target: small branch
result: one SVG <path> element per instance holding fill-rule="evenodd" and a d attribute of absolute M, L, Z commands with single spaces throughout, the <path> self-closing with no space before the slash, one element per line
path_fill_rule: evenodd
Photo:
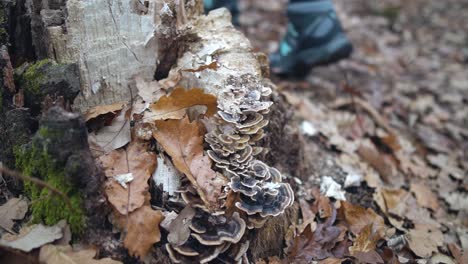
<path fill-rule="evenodd" d="M 53 193 L 63 198 L 70 210 L 75 211 L 68 196 L 59 190 L 52 186 L 46 182 L 34 177 L 27 176 L 15 171 L 9 169 L 3 166 L 0 166 L 0 173 L 3 173 L 11 177 L 12 177 L 25 181 L 29 181 L 41 187 L 45 188 L 49 190 Z"/>

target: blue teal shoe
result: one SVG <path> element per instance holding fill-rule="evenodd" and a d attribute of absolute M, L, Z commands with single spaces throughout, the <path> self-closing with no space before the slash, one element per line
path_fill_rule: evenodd
<path fill-rule="evenodd" d="M 232 18 L 232 22 L 234 26 L 238 26 L 239 24 L 239 10 L 238 5 L 236 0 L 204 0 L 204 7 L 206 14 L 210 11 L 218 8 L 225 7 L 231 12 Z"/>
<path fill-rule="evenodd" d="M 344 58 L 349 57 L 353 49 L 351 44 L 345 35 L 333 7 L 332 0 L 316 0 L 308 1 L 304 0 L 300 1 L 295 0 L 288 5 L 288 14 L 289 22 L 286 35 L 281 42 L 278 51 L 270 56 L 271 69 L 274 74 L 301 77 L 308 73 L 312 67 L 332 63 Z"/>

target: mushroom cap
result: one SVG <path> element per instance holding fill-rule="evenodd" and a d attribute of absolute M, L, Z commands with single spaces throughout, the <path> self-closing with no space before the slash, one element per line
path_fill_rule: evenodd
<path fill-rule="evenodd" d="M 238 212 L 235 212 L 229 220 L 224 223 L 216 225 L 216 228 L 207 229 L 207 231 L 203 233 L 192 233 L 191 235 L 200 243 L 204 245 L 220 245 L 225 242 L 236 243 L 240 241 L 245 232 L 246 225 L 244 220 L 240 217 Z M 191 221 L 196 223 L 197 218 Z"/>
<path fill-rule="evenodd" d="M 283 183 L 276 183 L 276 186 L 263 186 L 263 188 L 253 196 L 249 196 L 242 194 L 240 196 L 240 201 L 235 203 L 236 207 L 250 215 L 258 213 L 263 217 L 272 216 L 277 216 L 285 211 L 284 210 L 292 204 L 294 200 L 294 194 L 290 185 Z M 273 191 L 269 189 L 277 189 Z"/>

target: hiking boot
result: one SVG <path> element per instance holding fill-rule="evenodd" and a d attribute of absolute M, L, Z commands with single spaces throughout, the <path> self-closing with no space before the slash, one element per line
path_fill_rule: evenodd
<path fill-rule="evenodd" d="M 204 0 L 204 8 L 206 13 L 207 13 L 212 10 L 223 7 L 227 8 L 231 13 L 232 17 L 232 22 L 234 26 L 239 26 L 239 10 L 238 5 L 236 0 Z"/>
<path fill-rule="evenodd" d="M 313 66 L 328 64 L 350 56 L 352 50 L 352 46 L 345 35 L 333 7 L 332 0 L 291 0 L 288 6 L 288 16 L 289 20 L 287 32 L 280 44 L 279 50 L 270 56 L 271 71 L 279 75 L 302 77 L 308 73 Z"/>

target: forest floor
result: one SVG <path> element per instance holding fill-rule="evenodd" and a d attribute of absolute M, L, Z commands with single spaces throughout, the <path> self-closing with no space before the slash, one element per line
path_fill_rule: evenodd
<path fill-rule="evenodd" d="M 335 6 L 344 28 L 354 47 L 354 53 L 350 58 L 333 65 L 314 68 L 305 80 L 288 80 L 272 77 L 280 90 L 296 108 L 297 117 L 305 134 L 310 136 L 311 145 L 325 144 L 328 153 L 337 158 L 323 162 L 342 169 L 348 176 L 354 173 L 365 180 L 365 185 L 373 188 L 361 188 L 357 195 L 349 187 L 345 195 L 353 202 L 372 208 L 381 204 L 381 196 L 387 204 L 387 212 L 380 205 L 380 211 L 398 229 L 391 217 L 411 219 L 406 213 L 419 211 L 414 208 L 391 213 L 387 190 L 396 190 L 395 201 L 403 203 L 406 194 L 413 194 L 419 206 L 429 210 L 430 214 L 419 217 L 435 219 L 444 235 L 444 246 L 438 247 L 441 253 L 451 255 L 446 246 L 453 243 L 468 249 L 468 176 L 468 23 L 468 1 L 397 1 L 337 0 Z M 287 1 L 241 1 L 242 14 L 240 20 L 242 28 L 256 49 L 270 54 L 278 48 L 278 41 L 285 32 Z M 311 184 L 327 174 L 340 183 L 338 176 L 324 166 L 315 165 L 316 171 L 308 178 Z M 416 249 L 410 238 L 409 247 L 417 255 L 422 256 L 424 250 Z M 312 160 L 317 164 L 322 156 L 319 151 L 312 154 Z M 436 240 L 434 236 L 420 236 L 418 240 L 422 245 L 425 239 Z M 376 178 L 372 170 L 378 171 Z"/>
<path fill-rule="evenodd" d="M 334 0 L 338 15 L 354 48 L 352 56 L 335 64 L 315 68 L 302 80 L 283 79 L 276 76 L 270 76 L 278 89 L 280 100 L 287 100 L 293 109 L 281 109 L 293 113 L 293 128 L 265 128 L 286 131 L 300 131 L 303 137 L 269 154 L 289 158 L 284 165 L 299 164 L 295 175 L 284 175 L 295 191 L 296 202 L 291 211 L 300 212 L 300 218 L 290 217 L 291 226 L 284 227 L 286 248 L 268 259 L 258 260 L 255 264 L 304 263 L 334 264 L 339 263 L 468 263 L 468 23 L 468 0 L 390 0 L 386 1 Z M 179 175 L 166 156 L 155 156 L 153 145 L 135 140 L 125 149 L 119 149 L 131 140 L 131 129 L 123 103 L 104 106 L 86 118 L 89 130 L 95 121 L 119 129 L 101 131 L 100 136 L 111 138 L 103 146 L 122 140 L 123 144 L 112 148 L 112 152 L 98 157 L 107 177 L 106 196 L 115 209 L 101 246 L 111 253 L 98 252 L 98 257 L 117 257 L 125 263 L 161 263 L 161 259 L 170 262 L 162 246 L 170 240 L 165 234 L 190 234 L 188 226 L 178 228 L 187 221 L 182 212 L 175 216 L 165 208 L 172 205 L 162 203 L 167 198 L 157 196 L 159 189 L 151 193 L 144 191 L 157 163 L 178 180 Z M 12 238 L 0 239 L 0 251 L 22 239 L 28 240 L 26 252 L 42 247 L 29 254 L 16 256 L 30 259 L 29 263 L 38 263 L 39 259 L 49 263 L 122 263 L 106 259 L 99 261 L 94 258 L 96 250 L 75 250 L 70 247 L 71 233 L 64 221 L 50 227 L 37 225 Z M 241 29 L 249 38 L 256 51 L 269 54 L 277 50 L 279 40 L 286 30 L 286 0 L 240 1 L 241 15 Z M 10 226 L 4 233 L 16 233 L 17 220 L 27 222 L 28 203 L 22 197 L 9 200 L 0 206 L 0 220 L 0 227 Z M 184 118 L 187 140 L 197 138 L 198 151 L 203 152 L 202 130 Z M 166 128 L 162 124 L 155 134 L 156 140 L 167 153 L 171 140 L 162 136 L 174 134 L 178 127 Z M 134 125 L 134 131 L 147 132 L 138 134 L 138 139 L 153 140 L 143 121 L 141 126 Z M 173 96 L 182 102 L 196 96 L 197 88 Z M 200 104 L 217 108 L 212 95 L 205 95 Z M 217 70 L 217 64 L 213 62 L 206 66 L 186 71 Z M 0 183 L 5 199 L 12 196 L 5 183 Z M 177 159 L 185 160 L 187 155 L 177 152 L 170 158 Z M 133 180 L 132 172 L 137 179 L 130 191 L 125 184 Z M 124 231 L 124 242 L 115 232 L 118 228 Z M 0 254 L 0 261 L 11 256 L 7 254 Z M 273 234 L 282 242 L 282 232 Z M 131 178 L 112 179 L 130 174 Z M 139 260 L 129 255 L 148 257 Z M 280 164 L 271 164 L 283 172 Z M 98 237 L 105 233 L 97 232 L 91 235 Z M 146 89 L 145 83 L 136 84 Z M 180 151 L 180 140 L 175 140 Z"/>

